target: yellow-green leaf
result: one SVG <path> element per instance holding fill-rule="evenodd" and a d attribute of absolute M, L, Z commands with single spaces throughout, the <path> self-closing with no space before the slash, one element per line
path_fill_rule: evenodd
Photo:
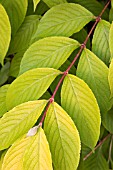
<path fill-rule="evenodd" d="M 109 81 L 110 89 L 111 93 L 111 97 L 113 97 L 113 59 L 112 59 L 109 69 L 108 79 Z"/>
<path fill-rule="evenodd" d="M 35 11 L 37 6 L 40 1 L 41 0 L 33 0 L 34 6 L 34 11 Z"/>
<path fill-rule="evenodd" d="M 44 123 L 44 130 L 47 137 L 48 142 L 49 142 L 51 154 L 52 154 L 52 158 L 54 167 L 55 170 L 76 170 L 79 162 L 80 156 L 80 148 L 81 148 L 80 144 L 80 140 L 78 132 L 74 123 L 67 113 L 56 103 L 54 101 L 50 106 L 47 112 L 47 114 Z"/>
<path fill-rule="evenodd" d="M 50 8 L 54 6 L 59 4 L 66 3 L 68 1 L 64 0 L 43 0 Z"/>
<path fill-rule="evenodd" d="M 111 58 L 113 58 L 113 21 L 110 28 L 109 41 L 109 43 L 111 55 Z"/>
<path fill-rule="evenodd" d="M 80 134 L 81 141 L 87 146 L 93 149 L 97 142 L 99 137 L 100 131 L 100 125 L 101 121 L 100 117 L 100 113 L 98 105 L 94 95 L 88 86 L 84 81 L 77 77 L 73 75 L 67 75 L 64 80 L 61 92 L 61 100 L 62 106 L 67 112 L 71 117 L 75 123 Z"/>

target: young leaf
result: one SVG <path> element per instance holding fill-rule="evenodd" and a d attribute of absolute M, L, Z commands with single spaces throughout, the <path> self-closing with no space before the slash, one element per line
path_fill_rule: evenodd
<path fill-rule="evenodd" d="M 79 162 L 80 154 L 80 140 L 78 132 L 73 122 L 66 112 L 56 103 L 52 103 L 50 106 L 45 119 L 44 124 L 44 130 L 47 137 L 48 142 L 49 142 L 51 154 L 52 154 L 52 158 L 55 170 L 76 170 Z"/>
<path fill-rule="evenodd" d="M 1 143 L 0 146 L 0 150 L 6 149 L 7 148 L 15 141 L 24 134 L 34 125 L 41 114 L 47 102 L 48 101 L 42 100 L 38 100 L 40 101 L 32 101 L 25 103 L 22 104 L 14 108 L 5 114 L 4 115 L 0 120 L 0 139 Z"/>
<path fill-rule="evenodd" d="M 109 68 L 108 81 L 109 79 L 109 84 L 111 92 L 111 99 L 113 96 L 113 58 L 112 60 Z"/>
<path fill-rule="evenodd" d="M 39 26 L 34 36 L 33 37 L 33 42 L 37 40 L 38 39 L 45 37 L 52 36 L 70 36 L 74 33 L 79 31 L 89 22 L 94 18 L 93 14 L 83 7 L 77 4 L 69 3 L 66 3 L 62 4 L 55 6 L 46 12 L 46 13 L 42 18 L 40 21 Z"/>
<path fill-rule="evenodd" d="M 33 69 L 26 72 L 13 81 L 13 82 L 10 86 L 8 90 L 6 98 L 6 102 L 8 110 L 9 110 L 18 105 L 24 102 L 28 102 L 27 101 L 39 99 L 45 92 L 53 81 L 61 72 L 57 70 L 49 68 L 40 68 L 42 69 L 36 68 L 38 69 Z"/>
<path fill-rule="evenodd" d="M 37 6 L 40 1 L 41 0 L 33 0 L 34 6 L 34 11 L 35 11 Z"/>
<path fill-rule="evenodd" d="M 90 50 L 86 49 L 85 48 L 80 58 L 79 63 L 77 69 L 77 76 L 84 80 L 89 86 L 93 92 L 98 102 L 100 109 L 101 113 L 107 112 L 111 107 L 110 98 L 110 90 L 108 80 L 108 69 L 106 65 L 93 53 Z"/>
<path fill-rule="evenodd" d="M 86 83 L 82 80 L 75 76 L 69 74 L 69 75 L 66 76 L 64 80 L 61 92 L 61 100 L 62 106 L 67 112 L 71 117 L 75 123 L 80 134 L 81 140 L 84 144 L 92 149 L 93 149 L 97 142 L 99 137 L 100 131 L 100 122 L 101 124 L 99 108 L 97 104 L 97 102 L 92 92 Z"/>
<path fill-rule="evenodd" d="M 23 156 L 27 147 L 28 146 L 31 139 L 31 137 L 26 137 L 28 138 L 23 138 L 17 141 L 10 147 L 5 156 L 2 167 L 2 170 L 23 170 Z"/>
<path fill-rule="evenodd" d="M 10 54 L 22 51 L 22 50 L 26 51 L 26 50 L 30 44 L 31 37 L 33 36 L 36 31 L 38 27 L 39 21 L 39 16 L 35 15 L 29 15 L 31 16 L 27 16 L 19 29 L 12 40 L 10 46 L 9 52 Z"/>
<path fill-rule="evenodd" d="M 23 158 L 23 169 L 26 170 L 51 170 L 53 169 L 52 166 L 51 153 L 50 152 L 48 143 L 46 137 L 42 128 L 39 128 L 37 134 L 34 136 L 32 138 L 29 144 L 29 145 L 26 150 Z"/>
<path fill-rule="evenodd" d="M 9 18 L 11 25 L 12 35 L 14 36 L 18 29 L 22 23 L 25 17 L 27 9 L 28 1 L 29 0 L 23 0 L 25 1 L 21 0 L 12 0 L 8 1 L 10 0 L 4 0 L 6 1 L 3 0 L 2 3 L 6 10 L 9 17 Z M 3 16 L 2 18 L 4 18 Z"/>
<path fill-rule="evenodd" d="M 92 51 L 103 61 L 108 65 L 110 61 L 110 55 L 109 42 L 109 38 L 110 24 L 109 22 L 102 20 L 98 23 L 98 24 L 96 28 L 93 36 L 92 45 Z"/>
<path fill-rule="evenodd" d="M 4 115 L 3 114 L 7 112 L 6 101 L 6 97 L 7 91 L 9 87 L 9 85 L 5 85 L 1 87 L 0 90 L 0 117 Z"/>
<path fill-rule="evenodd" d="M 49 0 L 43 0 L 50 8 L 54 6 L 60 4 L 68 2 L 65 0 L 53 0 L 55 1 Z"/>
<path fill-rule="evenodd" d="M 111 55 L 111 58 L 113 58 L 113 21 L 110 28 L 109 41 L 109 43 Z"/>
<path fill-rule="evenodd" d="M 50 67 L 57 69 L 63 64 L 74 50 L 80 46 L 80 44 L 75 40 L 65 37 L 49 37 L 42 39 L 38 41 L 31 45 L 25 53 L 23 58 L 22 59 L 20 67 L 20 74 L 24 73 L 24 72 L 33 68 L 47 67 L 52 68 Z"/>
<path fill-rule="evenodd" d="M 6 54 L 8 50 L 9 45 L 11 37 L 11 29 L 9 19 L 7 14 L 3 6 L 0 4 L 0 43 L 1 41 L 0 46 L 0 62 L 3 66 L 3 62 Z"/>

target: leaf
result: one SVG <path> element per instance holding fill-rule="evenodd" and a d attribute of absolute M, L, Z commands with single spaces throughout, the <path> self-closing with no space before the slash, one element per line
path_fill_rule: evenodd
<path fill-rule="evenodd" d="M 98 23 L 98 24 L 94 32 L 92 43 L 92 51 L 103 61 L 108 65 L 110 61 L 110 55 L 109 42 L 109 38 L 110 24 L 109 22 L 102 20 Z"/>
<path fill-rule="evenodd" d="M 111 55 L 111 58 L 113 58 L 113 21 L 110 28 L 109 39 L 109 43 Z"/>
<path fill-rule="evenodd" d="M 65 0 L 53 0 L 55 1 L 47 0 L 43 0 L 50 8 L 54 6 L 60 4 L 68 2 Z"/>
<path fill-rule="evenodd" d="M 23 169 L 26 170 L 51 170 L 53 169 L 52 166 L 51 153 L 50 152 L 48 143 L 46 137 L 42 128 L 40 127 L 38 130 L 37 134 L 34 136 L 33 137 L 30 142 L 29 145 L 26 150 L 23 158 Z"/>
<path fill-rule="evenodd" d="M 29 15 L 31 16 L 27 16 L 19 29 L 13 38 L 11 42 L 9 52 L 10 54 L 22 51 L 22 50 L 26 51 L 26 50 L 30 44 L 31 38 L 33 36 L 37 29 L 38 28 L 39 20 L 40 17 L 36 15 Z"/>
<path fill-rule="evenodd" d="M 68 115 L 58 104 L 54 102 L 54 103 L 51 104 L 47 113 L 44 123 L 44 130 L 48 141 L 50 146 L 50 150 L 52 155 L 53 164 L 56 170 L 72 170 L 77 169 L 78 163 L 79 163 L 80 153 L 80 140 L 78 132 L 76 128 L 76 127 L 71 119 Z"/>
<path fill-rule="evenodd" d="M 106 65 L 93 53 L 87 49 L 84 49 L 84 50 L 80 58 L 79 63 L 77 69 L 77 76 L 84 80 L 89 86 L 93 92 L 96 98 L 100 108 L 100 110 L 102 114 L 107 112 L 111 107 L 110 98 L 110 90 L 108 80 L 108 69 Z"/>
<path fill-rule="evenodd" d="M 113 12 L 113 8 L 111 8 L 109 14 L 109 22 L 112 22 L 113 20 L 113 14 L 112 16 Z"/>
<path fill-rule="evenodd" d="M 42 39 L 38 41 L 31 45 L 25 53 L 22 59 L 20 67 L 20 74 L 24 73 L 24 72 L 33 68 L 47 67 L 52 68 L 50 67 L 57 69 L 63 64 L 74 50 L 80 46 L 80 44 L 75 40 L 65 37 L 48 37 L 43 39 Z"/>
<path fill-rule="evenodd" d="M 6 1 L 3 0 L 2 3 L 6 10 L 9 17 L 9 18 L 11 25 L 12 35 L 14 36 L 18 29 L 21 25 L 25 17 L 27 9 L 28 1 L 29 0 L 23 0 L 25 1 L 21 0 L 12 0 L 8 1 L 10 0 L 4 0 Z"/>
<path fill-rule="evenodd" d="M 40 15 L 44 15 L 47 11 L 49 8 L 43 1 L 40 1 L 35 11 L 35 14 Z"/>
<path fill-rule="evenodd" d="M 3 63 L 6 54 L 8 50 L 9 45 L 11 37 L 11 29 L 9 19 L 7 14 L 3 6 L 0 4 L 0 43 L 1 41 L 0 46 L 0 62 L 3 66 L 4 61 Z"/>
<path fill-rule="evenodd" d="M 8 62 L 1 68 L 0 73 L 0 87 L 2 85 L 8 80 L 9 76 L 10 62 Z"/>
<path fill-rule="evenodd" d="M 67 112 L 71 117 L 75 123 L 80 134 L 81 141 L 87 146 L 93 149 L 97 142 L 99 137 L 100 131 L 100 122 L 101 124 L 99 108 L 97 104 L 97 102 L 92 92 L 86 83 L 82 80 L 75 76 L 69 74 L 69 75 L 66 76 L 64 80 L 61 92 L 61 100 L 62 106 Z"/>
<path fill-rule="evenodd" d="M 7 148 L 15 141 L 24 134 L 34 125 L 41 114 L 47 102 L 48 101 L 42 100 L 38 100 L 40 101 L 30 101 L 26 103 L 24 103 L 14 108 L 5 114 L 0 120 L 0 140 L 3 142 L 0 145 L 0 150 L 6 149 Z"/>
<path fill-rule="evenodd" d="M 113 98 L 113 60 L 112 58 L 111 63 L 109 69 L 108 79 L 111 93 L 111 98 Z"/>
<path fill-rule="evenodd" d="M 33 0 L 34 6 L 34 11 L 35 11 L 37 6 L 40 1 L 41 0 Z"/>
<path fill-rule="evenodd" d="M 9 87 L 9 85 L 5 85 L 1 87 L 0 88 L 0 117 L 4 115 L 3 114 L 7 112 L 6 101 L 6 97 L 7 91 Z"/>
<path fill-rule="evenodd" d="M 33 69 L 29 71 L 26 72 L 13 81 L 8 90 L 6 98 L 6 102 L 8 110 L 12 109 L 14 107 L 24 102 L 35 100 L 40 98 L 46 91 L 55 78 L 60 74 L 61 74 L 61 72 L 57 70 L 49 68 L 40 68 L 42 69 L 36 68 L 38 69 Z"/>
<path fill-rule="evenodd" d="M 32 39 L 32 43 L 33 42 L 41 38 L 47 37 L 50 36 L 65 36 L 67 37 L 72 35 L 73 33 L 78 32 L 89 22 L 94 18 L 93 14 L 87 10 L 83 7 L 77 4 L 69 3 L 65 3 L 63 4 L 62 4 L 55 6 L 46 12 L 46 13 L 42 18 L 40 21 L 39 26 L 35 34 Z"/>
<path fill-rule="evenodd" d="M 9 149 L 6 154 L 3 162 L 2 170 L 17 170 L 15 169 L 19 170 L 23 170 L 23 157 L 26 149 L 29 144 L 29 143 L 31 139 L 30 137 L 28 138 L 23 138 L 14 143 Z"/>

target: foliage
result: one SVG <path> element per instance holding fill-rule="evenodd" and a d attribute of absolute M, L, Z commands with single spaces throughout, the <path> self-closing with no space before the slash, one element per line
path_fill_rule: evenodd
<path fill-rule="evenodd" d="M 113 0 L 109 0 L 107 4 L 102 0 L 97 1 L 95 0 L 42 0 L 0 0 L 0 78 L 0 142 L 0 170 L 78 170 L 108 170 L 113 169 Z"/>

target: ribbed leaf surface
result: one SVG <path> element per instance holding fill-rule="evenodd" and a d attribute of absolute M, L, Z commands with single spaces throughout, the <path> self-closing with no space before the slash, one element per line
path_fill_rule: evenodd
<path fill-rule="evenodd" d="M 49 68 L 45 68 L 41 69 L 37 68 L 38 69 L 33 69 L 26 72 L 13 81 L 13 82 L 10 86 L 7 93 L 6 99 L 7 107 L 9 110 L 14 107 L 24 102 L 28 102 L 27 101 L 39 99 L 45 92 L 53 81 L 61 72 L 57 70 Z"/>
<path fill-rule="evenodd" d="M 110 24 L 109 22 L 102 20 L 98 23 L 98 24 L 96 28 L 93 36 L 92 45 L 92 51 L 103 61 L 108 65 L 110 61 L 110 53 L 109 42 L 109 38 Z"/>
<path fill-rule="evenodd" d="M 23 50 L 25 51 L 28 47 L 30 43 L 31 38 L 34 34 L 36 31 L 38 27 L 39 21 L 39 16 L 35 15 L 29 15 L 31 16 L 27 16 L 19 29 L 15 35 L 11 42 L 9 51 L 11 54 L 14 53 L 19 52 Z"/>
<path fill-rule="evenodd" d="M 37 101 L 33 101 L 22 104 L 14 108 L 5 114 L 0 120 L 0 142 L 1 140 L 0 146 L 0 150 L 6 149 L 7 148 L 17 139 L 24 134 L 34 125 L 41 114 L 47 102 L 44 100 L 41 100 Z"/>
<path fill-rule="evenodd" d="M 113 21 L 110 28 L 109 41 L 109 43 L 111 55 L 111 58 L 113 58 Z"/>
<path fill-rule="evenodd" d="M 61 92 L 61 100 L 62 106 L 67 112 L 71 117 L 75 123 L 80 134 L 81 140 L 84 144 L 92 149 L 96 144 L 98 140 L 100 132 L 100 122 L 101 124 L 99 108 L 97 104 L 97 102 L 92 92 L 86 83 L 82 80 L 75 76 L 71 75 L 67 75 L 64 80 Z"/>
<path fill-rule="evenodd" d="M 6 54 L 8 50 L 9 45 L 11 37 L 11 29 L 9 19 L 7 14 L 3 6 L 0 4 L 0 43 L 1 41 L 0 46 L 0 62 L 3 66 L 3 62 Z"/>
<path fill-rule="evenodd" d="M 7 112 L 6 101 L 6 97 L 7 91 L 9 87 L 9 85 L 5 85 L 1 87 L 0 90 L 0 117 L 5 113 Z"/>
<path fill-rule="evenodd" d="M 11 1 L 7 0 L 3 0 L 2 3 L 6 10 L 9 17 L 9 18 L 11 25 L 12 35 L 16 35 L 15 34 L 22 23 L 25 17 L 27 9 L 28 1 L 29 0 L 9 0 Z"/>
<path fill-rule="evenodd" d="M 108 78 L 111 92 L 111 97 L 113 97 L 113 59 L 112 59 L 109 69 L 109 71 Z"/>
<path fill-rule="evenodd" d="M 47 137 L 48 142 L 49 142 L 51 154 L 52 154 L 52 158 L 55 170 L 76 170 L 79 162 L 80 152 L 80 140 L 78 132 L 73 122 L 66 112 L 56 103 L 52 103 L 50 106 L 45 119 L 44 124 L 44 130 Z"/>
<path fill-rule="evenodd" d="M 77 69 L 77 76 L 84 80 L 89 86 L 92 90 L 98 102 L 101 112 L 102 113 L 106 112 L 111 108 L 110 97 L 110 90 L 108 80 L 108 69 L 106 65 L 93 53 L 87 49 L 85 49 L 82 54 L 80 58 L 79 63 Z"/>
<path fill-rule="evenodd" d="M 63 64 L 74 50 L 80 46 L 80 44 L 75 40 L 65 37 L 49 37 L 42 39 L 38 41 L 31 45 L 27 51 L 25 53 L 22 59 L 20 67 L 20 74 L 24 73 L 24 72 L 33 68 L 47 67 L 52 68 L 50 67 L 57 69 Z"/>
<path fill-rule="evenodd" d="M 33 0 L 34 6 L 34 11 L 35 11 L 37 6 L 40 1 L 41 0 Z"/>
<path fill-rule="evenodd" d="M 77 4 L 69 3 L 65 3 L 63 4 L 62 4 L 55 6 L 46 12 L 46 13 L 42 18 L 40 21 L 39 26 L 36 33 L 33 38 L 33 41 L 36 41 L 37 39 L 49 36 L 67 36 L 67 37 L 72 35 L 74 33 L 79 31 L 89 22 L 94 18 L 93 14 L 83 7 Z"/>
<path fill-rule="evenodd" d="M 52 0 L 54 1 L 50 0 L 43 0 L 50 8 L 54 6 L 62 3 L 66 3 L 68 1 L 64 0 Z"/>
<path fill-rule="evenodd" d="M 53 169 L 52 166 L 51 153 L 50 152 L 48 143 L 45 135 L 43 129 L 39 128 L 37 134 L 34 136 L 32 138 L 29 144 L 29 145 L 26 150 L 23 158 L 23 169 L 26 170 L 51 170 Z"/>

